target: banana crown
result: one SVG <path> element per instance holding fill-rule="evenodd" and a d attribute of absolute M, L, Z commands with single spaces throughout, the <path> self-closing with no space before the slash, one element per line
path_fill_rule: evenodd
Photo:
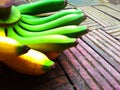
<path fill-rule="evenodd" d="M 19 10 L 14 6 L 12 6 L 11 12 L 9 17 L 5 19 L 0 19 L 0 24 L 4 24 L 2 25 L 6 24 L 4 25 L 12 24 L 16 22 L 21 18 L 21 14 Z"/>

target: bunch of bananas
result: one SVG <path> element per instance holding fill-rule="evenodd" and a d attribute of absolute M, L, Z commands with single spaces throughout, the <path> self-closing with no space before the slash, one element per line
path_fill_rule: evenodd
<path fill-rule="evenodd" d="M 13 6 L 13 5 L 10 7 L 11 13 L 8 17 L 4 19 L 0 19 L 0 46 L 1 52 L 0 50 L 0 55 L 1 61 L 13 69 L 17 71 L 25 74 L 34 75 L 39 75 L 44 73 L 54 67 L 54 62 L 49 59 L 55 59 L 59 52 L 60 52 L 77 44 L 76 39 L 80 36 L 86 33 L 87 33 L 87 27 L 85 26 L 80 26 L 79 24 L 84 21 L 86 17 L 82 10 L 78 9 L 64 9 L 67 5 L 67 1 L 65 0 L 40 0 L 40 1 L 24 4 L 17 6 Z M 55 12 L 54 14 L 46 16 L 39 16 L 37 15 L 43 13 L 47 13 L 49 12 Z M 54 53 L 55 57 L 51 57 Z M 9 57 L 4 57 L 7 55 Z M 11 1 L 13 0 L 8 0 Z"/>

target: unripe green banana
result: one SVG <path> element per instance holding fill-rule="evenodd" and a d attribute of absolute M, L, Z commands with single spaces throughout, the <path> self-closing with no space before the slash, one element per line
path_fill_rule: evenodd
<path fill-rule="evenodd" d="M 69 15 L 69 14 L 80 14 L 84 12 L 81 9 L 67 9 L 67 10 L 62 10 L 54 14 L 49 16 L 46 16 L 46 17 L 40 17 L 40 18 L 37 18 L 38 16 L 36 16 L 36 18 L 33 18 L 33 17 L 35 17 L 35 16 L 33 16 L 31 17 L 31 15 L 27 15 L 27 16 L 26 15 L 22 15 L 22 18 L 21 19 L 24 22 L 28 24 L 37 25 L 37 24 L 43 24 L 54 20 L 60 18 L 66 15 Z M 33 19 L 32 18 L 33 18 Z"/>
<path fill-rule="evenodd" d="M 50 29 L 62 26 L 73 25 L 78 25 L 79 24 L 87 18 L 85 17 L 84 13 L 80 13 L 82 14 L 70 14 L 57 19 L 44 24 L 36 25 L 32 25 L 26 24 L 20 21 L 21 22 L 18 22 L 19 25 L 24 28 L 28 30 L 29 31 L 41 31 Z"/>
<path fill-rule="evenodd" d="M 43 1 L 39 1 L 31 3 L 23 4 L 16 7 L 19 9 L 22 14 L 27 14 L 31 15 L 36 14 L 50 12 L 60 10 L 66 7 L 67 3 L 67 1 L 65 0 L 41 0 Z"/>
<path fill-rule="evenodd" d="M 34 37 L 24 37 L 20 36 L 14 31 L 12 27 L 10 27 L 6 29 L 7 35 L 9 37 L 13 38 L 22 44 L 28 45 L 30 48 L 39 50 L 43 52 L 58 51 L 63 51 L 65 49 L 73 46 L 76 45 L 76 38 L 72 38 L 62 35 L 57 35 L 59 34 L 53 35 L 38 36 Z"/>
<path fill-rule="evenodd" d="M 21 17 L 21 21 L 22 19 L 22 18 L 29 19 L 38 19 L 42 17 L 40 16 L 32 15 L 22 14 Z"/>
<path fill-rule="evenodd" d="M 80 26 L 72 25 L 60 27 L 52 29 L 51 29 L 44 31 L 38 32 L 34 32 L 28 31 L 23 28 L 22 28 L 17 24 L 13 26 L 15 27 L 14 28 L 16 32 L 22 36 L 27 37 L 33 37 L 46 35 L 59 34 L 65 35 L 70 37 L 74 37 L 75 38 L 84 34 L 87 33 L 87 26 Z"/>
<path fill-rule="evenodd" d="M 5 25 L 12 24 L 18 21 L 21 17 L 21 15 L 18 9 L 14 6 L 12 6 L 10 16 L 6 19 L 0 19 L 0 23 L 1 25 Z"/>

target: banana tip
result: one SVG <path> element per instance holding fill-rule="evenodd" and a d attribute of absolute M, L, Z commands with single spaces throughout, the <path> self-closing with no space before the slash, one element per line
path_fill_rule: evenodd
<path fill-rule="evenodd" d="M 26 45 L 23 46 L 24 50 L 25 53 L 29 51 L 31 49 Z"/>
<path fill-rule="evenodd" d="M 55 62 L 51 67 L 51 69 L 55 69 Z"/>
<path fill-rule="evenodd" d="M 75 46 L 80 43 L 78 41 L 77 38 L 74 44 Z"/>
<path fill-rule="evenodd" d="M 18 47 L 18 53 L 17 51 L 18 55 L 20 55 L 26 53 L 31 49 L 26 45 L 21 45 L 23 46 Z"/>

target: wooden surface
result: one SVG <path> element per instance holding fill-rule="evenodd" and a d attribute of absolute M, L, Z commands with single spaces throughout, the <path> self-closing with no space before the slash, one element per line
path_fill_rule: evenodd
<path fill-rule="evenodd" d="M 87 19 L 82 23 L 79 25 L 84 25 L 88 26 L 89 30 L 89 33 L 78 38 L 78 40 L 79 44 L 75 47 L 73 47 L 64 51 L 60 54 L 56 60 L 56 68 L 45 74 L 40 76 L 30 76 L 22 75 L 11 70 L 7 68 L 4 64 L 0 63 L 0 90 L 120 90 L 120 38 L 120 16 L 119 18 L 120 11 L 119 6 L 116 6 L 112 4 L 106 3 L 104 3 L 99 5 L 85 6 L 78 6 L 78 8 L 80 8 L 84 11 L 87 16 Z M 14 5 L 18 5 L 23 3 L 27 3 L 27 1 L 23 0 L 16 0 Z"/>

